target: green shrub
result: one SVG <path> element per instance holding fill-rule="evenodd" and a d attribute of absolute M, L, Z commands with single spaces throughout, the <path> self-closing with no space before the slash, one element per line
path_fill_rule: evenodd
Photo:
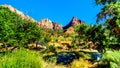
<path fill-rule="evenodd" d="M 101 63 L 100 61 L 101 66 L 104 66 L 104 68 L 120 68 L 120 51 L 107 51 L 103 56 Z"/>
<path fill-rule="evenodd" d="M 43 63 L 42 58 L 41 59 L 40 55 L 30 51 L 28 51 L 25 49 L 21 49 L 19 50 L 14 51 L 16 52 L 11 53 L 7 53 L 4 55 L 0 55 L 0 68 L 44 68 L 42 67 Z"/>
<path fill-rule="evenodd" d="M 56 49 L 55 45 L 50 45 L 43 51 L 41 52 L 46 53 L 47 53 L 51 52 L 55 54 L 57 54 L 57 49 L 56 51 L 57 47 Z"/>
<path fill-rule="evenodd" d="M 44 39 L 45 42 L 50 42 L 51 40 L 50 36 L 46 36 Z"/>

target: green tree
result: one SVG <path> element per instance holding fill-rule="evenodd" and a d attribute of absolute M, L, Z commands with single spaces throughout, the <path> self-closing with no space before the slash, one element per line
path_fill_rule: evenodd
<path fill-rule="evenodd" d="M 23 46 L 33 42 L 37 42 L 36 43 L 40 40 L 42 33 L 41 34 L 41 29 L 37 27 L 37 26 L 36 22 L 32 22 L 32 21 L 27 19 L 26 21 L 26 19 L 22 19 L 21 16 L 20 16 L 17 14 L 9 10 L 9 8 L 2 6 L 0 6 L 0 43 L 3 43 L 6 48 L 8 47 L 6 46 Z"/>
<path fill-rule="evenodd" d="M 20 20 L 20 17 L 16 14 L 10 11 L 9 9 L 2 6 L 0 6 L 0 42 L 3 43 L 6 48 L 7 48 L 8 43 L 10 45 L 16 45 L 17 42 L 15 37 L 16 23 L 16 22 Z"/>
<path fill-rule="evenodd" d="M 110 46 L 110 44 L 114 46 L 115 46 L 115 44 L 119 45 L 120 43 L 119 44 L 120 36 L 120 0 L 96 0 L 96 4 L 101 5 L 102 3 L 103 7 L 101 11 L 101 13 L 100 11 L 98 15 L 97 13 L 97 22 L 99 22 L 101 20 L 105 21 L 106 27 L 107 25 L 107 29 L 109 32 L 109 37 L 108 35 L 107 39 L 109 42 L 103 42 L 107 45 L 105 46 L 108 46 L 108 44 L 109 43 Z M 113 41 L 110 40 L 113 39 Z"/>
<path fill-rule="evenodd" d="M 78 34 L 78 41 L 79 43 L 82 38 L 82 41 L 87 42 L 92 41 L 95 46 L 97 46 L 97 50 L 100 52 L 104 53 L 106 50 L 107 47 L 108 49 L 111 44 L 117 44 L 118 40 L 118 39 L 114 37 L 116 36 L 111 35 L 112 29 L 111 31 L 106 28 L 107 27 L 100 24 L 95 25 L 91 26 L 89 25 L 82 24 L 78 25 L 75 29 L 75 30 Z"/>
<path fill-rule="evenodd" d="M 96 3 L 99 4 L 103 4 L 104 6 L 101 11 L 101 13 L 100 11 L 97 15 L 97 21 L 98 23 L 101 19 L 105 20 L 105 22 L 107 26 L 110 30 L 114 30 L 114 32 L 118 34 L 119 32 L 120 34 L 120 27 L 119 29 L 120 25 L 120 20 L 119 22 L 120 18 L 120 0 L 96 0 Z"/>
<path fill-rule="evenodd" d="M 102 4 L 102 5 L 109 4 L 112 2 L 114 3 L 118 1 L 120 1 L 120 0 L 95 0 L 95 1 L 97 5 Z"/>
<path fill-rule="evenodd" d="M 26 45 L 30 43 L 36 42 L 36 45 L 38 43 L 41 37 L 42 33 L 41 34 L 41 29 L 37 27 L 36 23 L 28 20 L 24 20 L 20 23 L 18 23 L 16 34 L 16 37 L 18 41 L 19 45 Z"/>

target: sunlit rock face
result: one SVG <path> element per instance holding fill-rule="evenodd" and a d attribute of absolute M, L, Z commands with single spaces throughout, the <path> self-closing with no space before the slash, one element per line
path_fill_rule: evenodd
<path fill-rule="evenodd" d="M 53 25 L 52 21 L 47 18 L 44 19 L 43 19 L 39 22 L 38 23 L 38 27 L 43 28 L 53 29 Z"/>
<path fill-rule="evenodd" d="M 73 27 L 70 27 L 66 29 L 65 33 L 67 34 L 71 34 L 75 33 L 75 32 Z"/>
<path fill-rule="evenodd" d="M 64 29 L 61 27 L 63 26 L 56 22 L 53 22 L 47 18 L 44 19 L 42 19 L 42 20 L 38 22 L 38 27 L 43 28 L 54 29 L 55 30 L 60 29 Z"/>

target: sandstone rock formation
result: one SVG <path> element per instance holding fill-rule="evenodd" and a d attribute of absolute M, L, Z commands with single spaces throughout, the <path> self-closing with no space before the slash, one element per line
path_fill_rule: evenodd
<path fill-rule="evenodd" d="M 66 29 L 65 33 L 67 34 L 71 34 L 75 33 L 75 32 L 73 27 L 70 27 Z"/>
<path fill-rule="evenodd" d="M 46 19 L 42 19 L 39 23 L 38 21 L 38 27 L 42 28 L 55 29 L 55 30 L 58 29 L 63 29 L 62 25 L 58 24 L 60 23 L 53 22 L 47 18 L 44 18 Z M 66 33 L 70 32 L 68 33 L 74 33 L 74 31 L 69 32 L 71 31 L 68 30 L 73 30 L 74 29 L 69 27 L 72 27 L 77 26 L 77 25 L 82 23 L 83 22 L 76 17 L 73 17 L 69 24 L 64 27 L 65 31 L 66 29 L 65 33 Z M 68 29 L 68 28 L 69 28 L 70 29 Z M 68 32 L 66 32 L 66 31 L 67 31 Z"/>
<path fill-rule="evenodd" d="M 84 21 L 79 20 L 77 17 L 73 17 L 69 24 L 64 27 L 65 31 L 65 33 L 70 34 L 71 34 L 75 33 L 74 28 L 76 26 L 82 23 Z"/>
<path fill-rule="evenodd" d="M 64 29 L 68 29 L 66 28 L 77 26 L 77 25 L 82 23 L 83 22 L 76 17 L 73 17 L 69 24 L 64 27 Z"/>
<path fill-rule="evenodd" d="M 47 18 L 44 19 L 43 19 L 39 22 L 38 23 L 38 27 L 43 28 L 53 29 L 53 25 L 52 21 Z"/>
<path fill-rule="evenodd" d="M 57 30 L 58 29 L 63 29 L 62 25 L 61 25 L 58 23 L 53 23 L 53 29 Z"/>
<path fill-rule="evenodd" d="M 43 19 L 39 22 L 38 23 L 38 27 L 43 28 L 53 29 L 57 30 L 58 29 L 62 29 L 62 27 L 59 23 L 53 22 L 47 18 L 44 19 Z"/>

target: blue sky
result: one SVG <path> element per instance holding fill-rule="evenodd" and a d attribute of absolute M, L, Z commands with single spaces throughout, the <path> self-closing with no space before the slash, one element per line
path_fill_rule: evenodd
<path fill-rule="evenodd" d="M 8 4 L 12 6 L 25 13 L 25 15 L 28 15 L 32 17 L 36 20 L 39 21 L 44 18 L 48 18 L 53 21 L 56 22 L 58 22 L 64 26 L 69 23 L 73 16 L 77 17 L 82 20 L 86 22 L 88 24 L 95 24 L 96 22 L 96 15 L 101 9 L 101 7 L 100 6 L 96 6 L 95 1 L 96 0 L 0 0 L 0 4 Z"/>

